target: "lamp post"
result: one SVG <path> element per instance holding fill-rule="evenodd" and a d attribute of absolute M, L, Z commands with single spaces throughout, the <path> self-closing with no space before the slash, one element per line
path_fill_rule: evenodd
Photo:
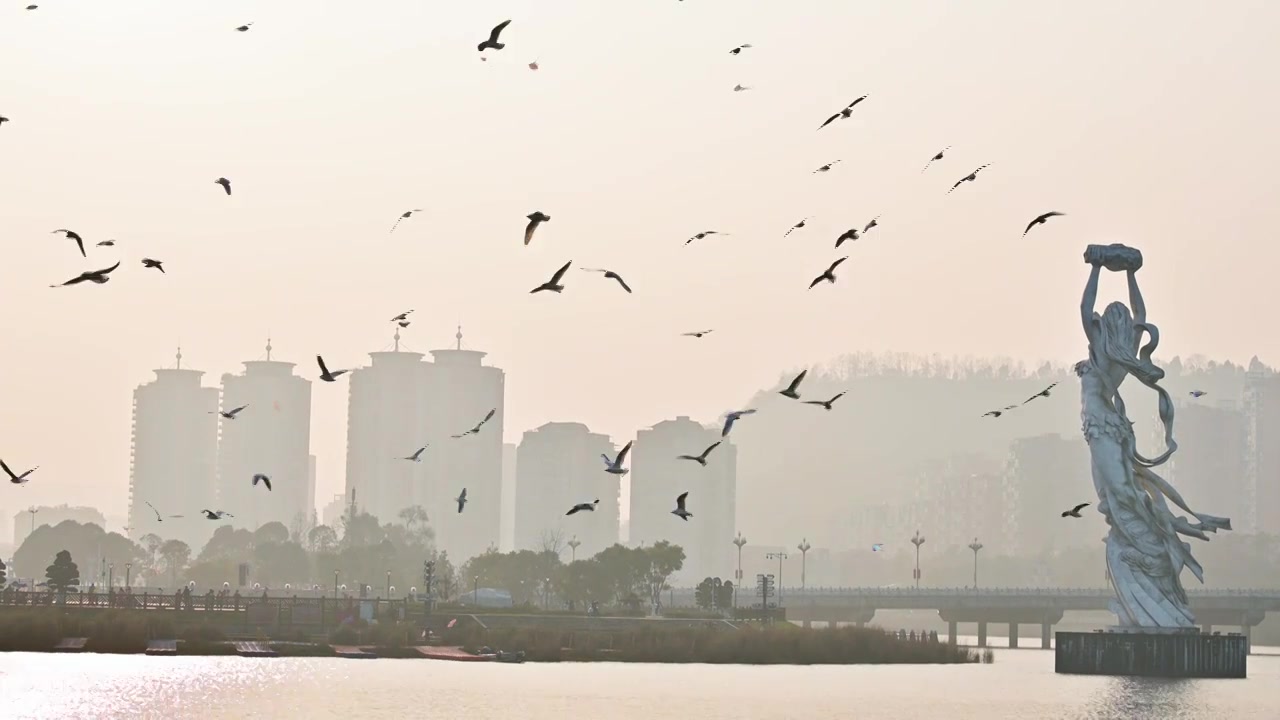
<path fill-rule="evenodd" d="M 113 581 L 113 577 L 114 563 L 108 563 L 108 587 L 111 588 Z"/>
<path fill-rule="evenodd" d="M 739 532 L 733 540 L 733 544 L 737 546 L 738 554 L 738 561 L 735 580 L 734 593 L 734 598 L 733 600 L 735 610 L 736 608 L 738 588 L 742 583 L 743 576 L 742 569 L 742 548 L 747 543 L 747 539 Z"/>
<path fill-rule="evenodd" d="M 339 572 L 336 568 L 334 571 L 334 595 L 335 601 L 338 597 L 338 590 Z"/>
<path fill-rule="evenodd" d="M 39 511 L 39 509 L 33 506 L 31 506 L 28 511 L 30 514 L 30 528 L 29 535 L 34 533 L 34 522 L 35 516 Z"/>
<path fill-rule="evenodd" d="M 967 546 L 974 552 L 973 586 L 976 592 L 978 586 L 977 582 L 978 562 L 978 551 L 982 549 L 983 545 L 975 537 L 972 543 Z"/>
<path fill-rule="evenodd" d="M 582 543 L 577 539 L 575 535 L 567 544 L 571 549 L 571 562 L 576 562 L 576 550 Z"/>
<path fill-rule="evenodd" d="M 386 599 L 390 600 L 391 586 L 391 571 L 387 569 L 386 574 Z"/>
<path fill-rule="evenodd" d="M 774 553 L 768 553 L 766 556 L 767 559 L 777 559 L 779 563 L 779 568 L 777 589 L 778 603 L 779 608 L 783 606 L 783 561 L 789 556 L 784 552 L 778 552 Z"/>
<path fill-rule="evenodd" d="M 131 586 L 130 585 L 131 569 L 132 563 L 127 561 L 126 566 L 126 582 L 125 584 L 126 588 Z"/>
<path fill-rule="evenodd" d="M 473 576 L 473 606 L 478 606 L 478 576 Z"/>
<path fill-rule="evenodd" d="M 919 534 L 918 529 L 910 541 L 915 547 L 916 559 L 914 573 L 915 587 L 918 591 L 921 574 L 919 566 L 919 554 L 920 546 L 925 543 L 925 538 Z"/>
<path fill-rule="evenodd" d="M 807 551 L 811 549 L 811 545 L 807 543 L 807 539 L 802 539 L 802 541 L 796 548 L 802 552 L 802 583 L 801 590 L 804 591 L 806 584 Z"/>

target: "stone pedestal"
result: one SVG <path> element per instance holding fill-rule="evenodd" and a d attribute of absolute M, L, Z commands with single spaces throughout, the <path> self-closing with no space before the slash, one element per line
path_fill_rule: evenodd
<path fill-rule="evenodd" d="M 1056 632 L 1055 672 L 1069 674 L 1179 678 L 1245 678 L 1247 674 L 1248 640 L 1242 635 L 1203 635 L 1197 629 L 1170 631 L 1116 628 L 1092 633 Z"/>

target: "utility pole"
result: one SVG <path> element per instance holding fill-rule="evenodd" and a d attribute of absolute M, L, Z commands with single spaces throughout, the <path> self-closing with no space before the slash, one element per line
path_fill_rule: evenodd
<path fill-rule="evenodd" d="M 915 547 L 915 552 L 916 556 L 914 573 L 915 587 L 918 591 L 921 575 L 919 564 L 919 556 L 920 546 L 925 543 L 925 538 L 919 534 L 918 529 L 910 541 Z"/>
<path fill-rule="evenodd" d="M 802 539 L 802 541 L 796 548 L 802 552 L 802 583 L 801 590 L 804 591 L 806 584 L 807 551 L 811 549 L 811 545 L 807 543 L 807 539 Z"/>
<path fill-rule="evenodd" d="M 575 534 L 567 544 L 571 549 L 571 562 L 576 562 L 576 550 L 582 543 L 577 539 Z"/>
<path fill-rule="evenodd" d="M 30 527 L 29 536 L 34 533 L 34 527 L 35 515 L 40 511 L 35 506 L 30 506 L 28 511 L 30 514 Z"/>
<path fill-rule="evenodd" d="M 424 560 L 423 570 L 426 612 L 429 616 L 434 603 L 433 586 L 435 567 L 435 560 Z"/>
<path fill-rule="evenodd" d="M 779 569 L 777 586 L 778 606 L 782 608 L 783 602 L 783 589 L 784 585 L 783 578 L 783 561 L 789 557 L 785 552 L 777 552 L 775 553 L 769 553 L 765 556 L 768 560 L 777 559 L 779 563 Z"/>
<path fill-rule="evenodd" d="M 733 599 L 735 610 L 737 605 L 737 597 L 738 587 L 743 583 L 742 562 L 742 548 L 747 543 L 747 539 L 739 532 L 732 542 L 737 547 L 738 553 L 738 563 L 735 577 L 734 600 Z"/>
<path fill-rule="evenodd" d="M 973 551 L 974 555 L 973 584 L 974 591 L 976 591 L 978 587 L 977 581 L 978 571 L 978 551 L 982 549 L 983 545 L 975 537 L 972 543 L 967 546 Z"/>

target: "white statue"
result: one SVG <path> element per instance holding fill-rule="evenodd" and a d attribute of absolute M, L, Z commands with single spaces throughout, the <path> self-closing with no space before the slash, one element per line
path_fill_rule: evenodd
<path fill-rule="evenodd" d="M 1110 528 L 1105 540 L 1107 565 L 1116 596 L 1110 607 L 1125 628 L 1187 628 L 1196 624 L 1179 576 L 1185 566 L 1203 583 L 1203 570 L 1178 534 L 1209 540 L 1205 533 L 1231 529 L 1229 519 L 1193 513 L 1177 491 L 1151 469 L 1166 462 L 1178 447 L 1173 437 L 1174 408 L 1169 395 L 1159 384 L 1165 373 L 1150 361 L 1160 339 L 1157 327 L 1146 322 L 1146 310 L 1134 275 L 1143 264 L 1140 251 L 1121 245 L 1088 246 L 1084 260 L 1093 267 L 1081 303 L 1082 322 L 1089 344 L 1089 359 L 1074 366 L 1081 379 L 1083 431 L 1091 452 L 1093 482 L 1099 498 L 1098 507 Z M 1133 428 L 1117 388 L 1129 374 L 1159 394 L 1159 415 L 1164 428 L 1166 450 L 1153 460 L 1143 457 L 1137 450 Z M 1100 273 L 1102 268 L 1126 272 L 1132 311 L 1121 302 L 1111 303 L 1100 317 L 1094 310 Z M 1169 501 L 1196 519 L 1194 524 L 1170 511 Z M 1150 343 L 1140 348 L 1143 332 L 1150 335 Z"/>

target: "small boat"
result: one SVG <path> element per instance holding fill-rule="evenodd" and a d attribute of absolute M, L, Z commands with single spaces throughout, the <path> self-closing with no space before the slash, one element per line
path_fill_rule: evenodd
<path fill-rule="evenodd" d="M 495 655 L 497 662 L 510 663 L 523 663 L 525 660 L 525 651 L 516 651 L 512 652 L 508 651 L 498 651 Z"/>

